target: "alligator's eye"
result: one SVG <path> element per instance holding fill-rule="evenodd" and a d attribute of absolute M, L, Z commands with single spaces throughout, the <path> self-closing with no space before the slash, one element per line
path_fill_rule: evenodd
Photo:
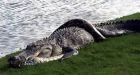
<path fill-rule="evenodd" d="M 51 50 L 52 49 L 48 47 L 48 48 L 45 49 Z"/>

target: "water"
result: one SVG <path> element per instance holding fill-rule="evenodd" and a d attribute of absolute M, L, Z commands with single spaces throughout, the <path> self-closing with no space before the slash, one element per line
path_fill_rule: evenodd
<path fill-rule="evenodd" d="M 71 19 L 76 18 L 80 18 L 85 19 L 91 22 L 104 21 L 112 19 L 119 17 L 137 12 L 140 12 L 140 0 L 0 0 L 0 57 L 2 57 L 6 55 L 7 54 L 12 53 L 18 51 L 17 47 L 18 48 L 25 48 L 27 44 L 42 38 L 45 37 L 49 36 L 53 31 L 65 22 Z"/>

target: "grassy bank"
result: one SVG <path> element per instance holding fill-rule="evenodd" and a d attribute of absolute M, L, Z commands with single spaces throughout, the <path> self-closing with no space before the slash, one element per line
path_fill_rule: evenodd
<path fill-rule="evenodd" d="M 138 13 L 132 14 L 128 16 L 124 16 L 119 18 L 116 19 L 118 20 L 126 20 L 135 19 L 140 20 L 140 12 Z"/>
<path fill-rule="evenodd" d="M 7 58 L 5 57 L 0 59 L 0 75 L 140 75 L 140 33 L 135 33 L 133 34 L 125 35 L 118 37 L 110 38 L 102 42 L 96 43 L 92 43 L 80 49 L 80 53 L 78 56 L 74 56 L 70 58 L 63 61 L 64 62 L 54 61 L 42 64 L 38 64 L 33 66 L 26 66 L 23 68 L 19 69 L 9 68 L 7 65 Z M 128 16 L 122 17 L 121 20 L 132 19 L 140 19 L 140 13 L 139 13 Z M 134 16 L 136 17 L 131 17 Z"/>

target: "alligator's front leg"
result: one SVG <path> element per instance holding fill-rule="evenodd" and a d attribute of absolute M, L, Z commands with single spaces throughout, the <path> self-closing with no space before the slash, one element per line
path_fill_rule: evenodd
<path fill-rule="evenodd" d="M 42 53 L 42 52 L 38 55 L 40 56 L 33 57 L 29 60 L 31 61 L 26 62 L 26 65 L 33 65 L 34 64 L 47 62 L 55 60 L 59 60 L 60 58 L 60 62 L 61 61 L 74 55 L 78 55 L 78 51 L 75 49 L 71 47 L 64 47 L 62 48 L 63 50 L 62 54 L 57 55 L 57 54 L 54 56 L 55 55 L 48 57 L 45 56 L 47 55 L 46 52 L 45 52 Z"/>
<path fill-rule="evenodd" d="M 48 60 L 45 60 L 45 59 L 50 57 L 52 52 L 51 50 L 45 49 L 41 49 L 43 50 L 39 50 L 41 51 L 37 53 L 36 54 L 31 56 L 26 60 L 25 65 L 33 65 L 39 63 L 41 63 Z"/>

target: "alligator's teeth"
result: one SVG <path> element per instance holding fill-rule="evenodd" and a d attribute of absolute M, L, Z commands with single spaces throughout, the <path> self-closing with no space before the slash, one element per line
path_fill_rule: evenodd
<path fill-rule="evenodd" d="M 43 63 L 45 61 L 41 58 L 39 58 L 39 63 Z"/>
<path fill-rule="evenodd" d="M 48 60 L 50 61 L 54 60 L 53 59 L 53 57 Z"/>
<path fill-rule="evenodd" d="M 42 59 L 42 62 L 45 62 L 45 59 Z"/>
<path fill-rule="evenodd" d="M 53 59 L 56 60 L 60 57 L 56 57 L 56 58 Z"/>

